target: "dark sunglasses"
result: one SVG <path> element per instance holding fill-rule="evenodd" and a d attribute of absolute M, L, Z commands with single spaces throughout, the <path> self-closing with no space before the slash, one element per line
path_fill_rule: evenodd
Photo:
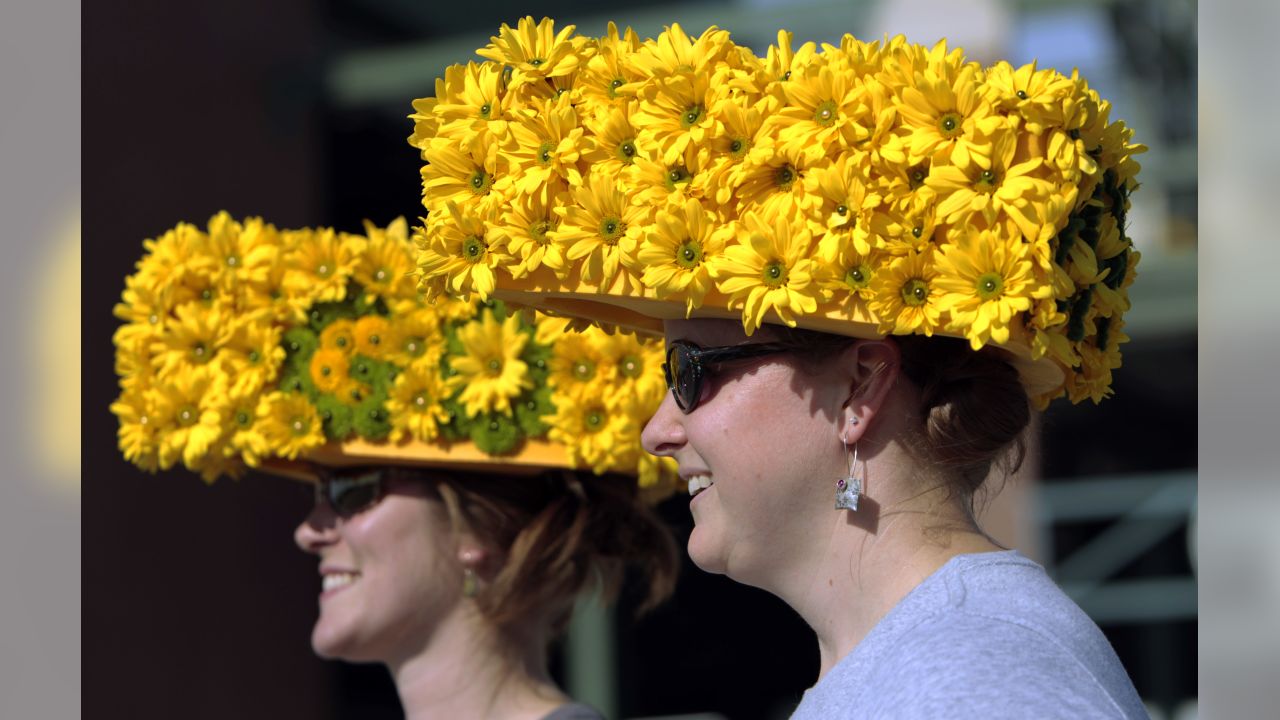
<path fill-rule="evenodd" d="M 326 468 L 316 468 L 318 480 L 315 485 L 315 504 L 327 503 L 338 516 L 346 518 L 375 505 L 384 495 L 384 484 L 394 468 L 364 468 L 356 469 L 346 468 L 338 470 Z"/>
<path fill-rule="evenodd" d="M 704 378 L 718 370 L 720 366 L 731 362 L 791 351 L 790 347 L 775 343 L 763 343 L 705 348 L 678 339 L 668 346 L 664 371 L 667 384 L 672 393 L 678 407 L 686 414 L 693 412 L 701 401 Z"/>

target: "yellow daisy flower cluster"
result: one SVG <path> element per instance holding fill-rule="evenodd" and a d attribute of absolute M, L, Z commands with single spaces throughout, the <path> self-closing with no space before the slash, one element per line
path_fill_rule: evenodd
<path fill-rule="evenodd" d="M 748 334 L 768 320 L 792 325 L 809 316 L 861 324 L 880 334 L 944 334 L 967 338 L 973 347 L 1018 345 L 1035 360 L 1048 358 L 1063 369 L 1064 383 L 1035 399 L 1042 405 L 1057 396 L 1098 401 L 1110 393 L 1111 370 L 1119 366 L 1124 312 L 1139 256 L 1126 236 L 1126 215 L 1139 167 L 1132 157 L 1145 149 L 1083 78 L 1032 65 L 980 67 L 944 41 L 928 48 L 900 37 L 865 43 L 847 34 L 838 45 L 794 44 L 785 30 L 762 59 L 714 26 L 695 38 L 674 23 L 653 40 L 610 24 L 605 37 L 584 37 L 527 16 L 477 52 L 484 61 L 452 66 L 436 84 L 435 96 L 415 101 L 410 143 L 421 152 L 425 219 L 414 231 L 421 286 L 427 294 L 489 297 L 497 288 L 586 293 L 679 302 L 692 317 L 701 306 L 739 311 Z"/>
<path fill-rule="evenodd" d="M 662 399 L 661 348 L 633 337 L 565 335 L 562 323 L 508 316 L 501 304 L 443 300 L 429 305 L 417 290 L 409 228 L 402 218 L 383 229 L 367 223 L 364 236 L 324 229 L 280 230 L 256 217 L 238 221 L 221 212 L 203 230 L 185 223 L 144 244 L 146 250 L 114 311 L 125 322 L 114 335 L 121 394 L 111 408 L 119 420 L 119 445 L 126 459 L 151 472 L 181 464 L 211 482 L 222 474 L 237 476 L 267 458 L 295 459 L 324 444 L 356 438 L 394 443 L 472 443 L 487 455 L 516 455 L 528 438 L 561 443 L 574 466 L 639 475 L 649 494 L 672 486 L 674 467 L 644 461 L 639 442 L 640 427 Z M 590 361 L 591 373 L 560 371 Z"/>

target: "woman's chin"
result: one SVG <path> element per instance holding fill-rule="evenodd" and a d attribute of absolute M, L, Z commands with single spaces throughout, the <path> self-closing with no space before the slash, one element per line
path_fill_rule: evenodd
<path fill-rule="evenodd" d="M 726 569 L 723 557 L 715 543 L 710 542 L 705 529 L 701 530 L 696 525 L 689 537 L 687 550 L 691 560 L 700 570 L 714 574 L 725 574 Z"/>

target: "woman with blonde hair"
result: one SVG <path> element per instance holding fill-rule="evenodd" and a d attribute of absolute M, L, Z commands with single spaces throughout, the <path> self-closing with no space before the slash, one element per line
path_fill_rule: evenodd
<path fill-rule="evenodd" d="M 599 591 L 606 601 L 615 597 L 628 567 L 648 581 L 643 604 L 649 608 L 672 593 L 676 568 L 672 538 L 648 506 L 670 492 L 672 468 L 645 455 L 638 444 L 642 423 L 662 397 L 660 347 L 596 331 L 566 336 L 561 322 L 507 314 L 499 303 L 423 302 L 410 275 L 412 249 L 403 220 L 358 236 L 325 229 L 279 230 L 255 217 L 240 222 L 222 213 L 203 230 L 184 223 L 149 241 L 116 311 L 124 323 L 115 334 L 121 393 L 114 405 L 122 453 L 149 472 L 181 464 L 211 482 L 221 475 L 241 476 L 248 467 L 315 483 L 315 506 L 294 533 L 299 548 L 318 557 L 320 611 L 312 633 L 312 648 L 323 657 L 388 666 L 407 717 L 541 718 L 557 720 L 600 718 L 599 712 L 568 697 L 548 673 L 549 645 L 564 631 L 577 598 Z"/>
<path fill-rule="evenodd" d="M 501 108 L 511 142 L 455 166 L 465 134 L 445 121 L 473 80 L 448 73 L 435 103 L 418 100 L 414 143 L 423 151 L 425 222 L 417 255 L 425 289 L 434 294 L 477 294 L 666 337 L 668 395 L 643 432 L 646 450 L 677 462 L 695 524 L 687 548 L 698 567 L 774 593 L 797 611 L 817 635 L 821 669 L 793 717 L 1143 717 L 1145 711 L 1116 655 L 1096 626 L 1032 561 L 987 537 L 975 520 L 974 505 L 992 476 L 1017 466 L 1032 411 L 1061 396 L 1099 401 L 1109 394 L 1138 254 L 1126 235 L 1126 215 L 1142 149 L 1081 77 L 1000 62 L 983 69 L 943 42 L 931 48 L 893 39 L 792 48 L 789 32 L 759 58 L 715 26 L 692 38 L 677 25 L 644 42 L 628 31 L 591 39 L 527 18 L 480 51 L 504 78 L 484 107 Z M 558 222 L 549 243 L 565 260 L 537 272 L 526 246 L 492 244 L 470 264 L 446 238 L 530 197 L 553 197 L 543 212 Z M 459 167 L 485 180 L 470 190 L 444 180 Z M 543 137 L 542 165 L 525 162 L 525 138 Z M 491 118 L 481 117 L 466 132 L 499 133 Z M 476 79 L 496 71 L 486 63 L 470 71 Z"/>

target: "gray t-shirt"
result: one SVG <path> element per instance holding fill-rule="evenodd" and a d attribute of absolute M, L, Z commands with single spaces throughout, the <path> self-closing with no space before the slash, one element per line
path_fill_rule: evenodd
<path fill-rule="evenodd" d="M 924 581 L 887 614 L 858 645 L 805 694 L 791 720 L 831 720 L 837 718 L 1146 718 L 1147 714 L 1115 652 L 1093 621 L 1053 583 L 1040 566 L 1013 550 L 956 556 Z"/>

